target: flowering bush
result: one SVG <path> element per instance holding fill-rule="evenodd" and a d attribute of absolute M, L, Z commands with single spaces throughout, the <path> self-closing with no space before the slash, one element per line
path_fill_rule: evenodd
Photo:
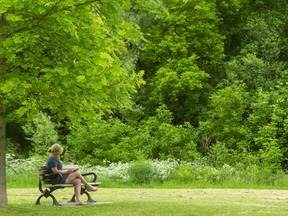
<path fill-rule="evenodd" d="M 36 173 L 37 176 L 38 168 L 38 167 L 42 165 L 43 163 L 43 158 L 37 157 L 32 157 L 28 159 L 18 159 L 12 154 L 6 154 L 6 165 L 7 169 L 6 170 L 6 174 L 9 176 L 15 175 L 20 175 L 22 176 L 27 174 L 28 175 L 32 175 Z"/>
<path fill-rule="evenodd" d="M 108 166 L 95 166 L 91 168 L 96 172 L 98 176 L 101 180 L 102 181 L 103 179 L 116 182 L 128 182 L 129 180 L 129 178 L 127 174 L 129 166 L 129 164 L 127 163 L 117 162 L 119 163 L 112 163 Z"/>
<path fill-rule="evenodd" d="M 152 165 L 154 172 L 154 180 L 157 182 L 163 183 L 164 182 L 168 180 L 169 180 L 170 177 L 173 170 L 175 170 L 176 167 L 180 165 L 179 164 L 177 161 L 170 159 L 172 160 L 156 160 L 152 161 Z"/>
<path fill-rule="evenodd" d="M 43 163 L 43 158 L 37 157 L 32 157 L 28 159 L 20 159 L 15 157 L 15 155 L 11 154 L 6 154 L 6 170 L 7 182 L 8 186 L 19 187 L 36 186 L 38 183 L 38 167 L 42 165 Z"/>
<path fill-rule="evenodd" d="M 106 166 L 92 166 L 88 164 L 84 166 L 80 166 L 81 173 L 93 172 L 97 173 L 99 181 L 104 182 L 107 186 L 111 185 L 116 186 L 120 184 L 133 184 L 166 183 L 171 182 L 178 185 L 185 184 L 203 183 L 208 185 L 228 183 L 245 183 L 249 185 L 265 184 L 266 185 L 287 185 L 288 177 L 286 177 L 284 172 L 271 173 L 256 166 L 248 168 L 233 167 L 229 165 L 225 164 L 221 167 L 216 168 L 208 165 L 205 161 L 196 161 L 192 163 L 178 161 L 170 159 L 172 160 L 135 161 L 128 163 L 109 163 L 105 162 Z M 6 159 L 6 163 L 7 167 L 6 171 L 7 175 L 7 183 L 8 187 L 37 187 L 38 181 L 38 167 L 42 165 L 46 158 L 34 157 L 26 159 L 20 159 L 11 154 L 7 154 Z"/>
<path fill-rule="evenodd" d="M 100 179 L 106 181 L 111 181 L 125 183 L 131 182 L 131 172 L 129 175 L 129 166 L 130 168 L 130 173 L 131 171 L 131 163 L 124 163 L 120 162 L 118 163 L 111 163 L 107 166 L 90 166 L 92 165 L 81 166 L 81 170 L 86 171 L 84 172 L 94 170 L 97 174 Z M 179 163 L 174 160 L 168 160 L 162 161 L 158 160 L 149 161 L 151 162 L 151 169 L 152 167 L 151 173 L 154 173 L 149 177 L 151 177 L 150 181 L 160 182 L 164 182 L 168 180 L 172 171 L 173 171 L 178 164 Z"/>

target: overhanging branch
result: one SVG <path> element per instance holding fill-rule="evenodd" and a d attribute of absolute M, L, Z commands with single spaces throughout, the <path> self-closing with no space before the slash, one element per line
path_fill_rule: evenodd
<path fill-rule="evenodd" d="M 44 14 L 38 21 L 36 25 L 37 27 L 39 25 L 42 20 L 46 17 L 55 9 L 57 5 L 61 3 L 63 0 L 58 0 L 60 1 L 56 2 L 55 6 L 54 4 L 53 7 Z"/>
<path fill-rule="evenodd" d="M 2 27 L 6 25 L 6 13 L 2 13 L 0 19 L 0 27 Z"/>

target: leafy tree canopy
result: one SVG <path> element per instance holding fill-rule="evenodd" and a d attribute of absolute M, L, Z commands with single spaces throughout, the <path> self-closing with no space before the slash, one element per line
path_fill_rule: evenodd
<path fill-rule="evenodd" d="M 1 74 L 5 81 L 0 88 L 2 99 L 6 102 L 13 100 L 20 101 L 22 106 L 17 112 L 21 115 L 28 111 L 34 111 L 36 107 L 54 113 L 58 113 L 58 118 L 72 118 L 78 116 L 81 112 L 81 117 L 86 118 L 97 112 L 109 112 L 113 107 L 126 106 L 130 104 L 130 94 L 135 92 L 135 84 L 141 85 L 141 75 L 137 75 L 132 69 L 127 70 L 120 58 L 123 53 L 127 52 L 127 43 L 139 40 L 141 36 L 138 27 L 125 21 L 122 15 L 122 10 L 131 8 L 128 1 L 58 0 L 42 0 L 38 1 L 30 0 L 25 1 L 15 0 L 9 0 L 0 3 L 0 13 L 6 16 L 5 26 L 0 29 L 0 36 L 2 40 L 0 47 L 1 64 L 5 65 L 5 73 Z"/>

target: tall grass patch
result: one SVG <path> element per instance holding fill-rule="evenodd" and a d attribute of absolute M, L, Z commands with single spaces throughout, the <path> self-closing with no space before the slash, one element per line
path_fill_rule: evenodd
<path fill-rule="evenodd" d="M 6 176 L 7 186 L 10 187 L 24 188 L 27 187 L 37 187 L 38 183 L 38 167 L 42 165 L 43 163 L 43 159 L 39 157 L 32 157 L 28 159 L 18 159 L 12 154 L 7 154 L 6 157 Z"/>

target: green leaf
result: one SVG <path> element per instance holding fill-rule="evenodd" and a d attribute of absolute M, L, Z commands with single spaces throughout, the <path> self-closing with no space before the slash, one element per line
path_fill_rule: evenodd
<path fill-rule="evenodd" d="M 105 52 L 101 52 L 100 55 L 101 58 L 104 59 L 109 60 L 107 61 L 112 61 L 113 60 L 111 56 L 107 53 Z"/>
<path fill-rule="evenodd" d="M 9 8 L 13 5 L 12 4 L 10 0 L 6 0 L 2 2 L 1 0 L 0 9 L 0 14 L 2 14 L 6 12 L 7 12 L 8 8 Z"/>
<path fill-rule="evenodd" d="M 40 9 L 39 7 L 37 11 L 40 13 L 38 14 L 44 14 L 46 11 L 46 9 L 42 7 L 40 7 Z"/>
<path fill-rule="evenodd" d="M 20 117 L 24 115 L 28 110 L 26 107 L 20 107 L 16 112 Z"/>
<path fill-rule="evenodd" d="M 120 29 L 119 31 L 118 29 L 118 33 L 120 36 L 124 36 L 128 33 L 124 30 Z"/>
<path fill-rule="evenodd" d="M 17 44 L 21 44 L 23 41 L 22 37 L 20 35 L 16 35 L 13 37 L 13 41 Z"/>
<path fill-rule="evenodd" d="M 65 76 L 69 74 L 69 72 L 67 67 L 62 67 L 64 68 L 56 68 L 55 71 L 57 71 L 61 76 Z"/>
<path fill-rule="evenodd" d="M 31 88 L 33 86 L 29 83 L 23 83 L 22 86 L 27 89 Z"/>
<path fill-rule="evenodd" d="M 3 7 L 5 6 L 0 4 L 0 14 L 2 14 L 6 12 L 7 10 L 7 8 L 5 7 Z"/>
<path fill-rule="evenodd" d="M 10 52 L 9 51 L 6 55 L 6 57 L 9 62 L 13 62 L 16 57 L 16 55 L 14 53 Z"/>
<path fill-rule="evenodd" d="M 93 84 L 93 90 L 96 91 L 100 90 L 103 86 L 102 82 L 96 82 L 94 83 Z"/>
<path fill-rule="evenodd" d="M 15 21 L 13 22 L 18 21 L 19 21 L 23 19 L 21 15 L 17 15 L 9 13 L 8 13 L 6 18 L 7 18 L 8 21 Z"/>
<path fill-rule="evenodd" d="M 83 75 L 79 75 L 81 76 L 77 76 L 77 82 L 84 82 L 86 77 Z"/>
<path fill-rule="evenodd" d="M 130 11 L 131 5 L 132 7 L 130 0 L 128 2 L 127 0 L 123 2 L 123 9 L 128 11 L 129 9 Z"/>
<path fill-rule="evenodd" d="M 54 5 L 56 3 L 54 2 L 48 2 L 43 5 L 46 7 L 50 7 Z"/>

